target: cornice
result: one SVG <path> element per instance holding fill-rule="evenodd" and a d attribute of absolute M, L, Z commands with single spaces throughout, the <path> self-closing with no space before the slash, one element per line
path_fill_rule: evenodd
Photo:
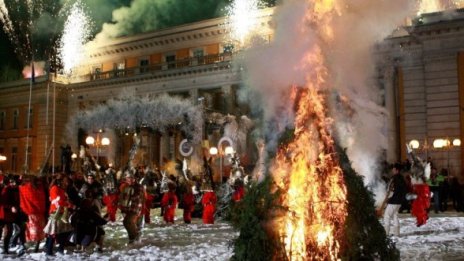
<path fill-rule="evenodd" d="M 158 80 L 170 79 L 179 80 L 186 77 L 191 77 L 197 75 L 203 75 L 212 73 L 230 71 L 231 74 L 233 70 L 231 62 L 223 62 L 219 63 L 200 66 L 180 68 L 181 69 L 175 69 L 164 71 L 158 71 L 150 73 L 142 74 L 135 76 L 107 79 L 96 80 L 79 83 L 71 84 L 67 87 L 78 89 L 92 87 L 99 87 L 115 85 L 128 84 L 147 82 Z"/>
<path fill-rule="evenodd" d="M 225 37 L 229 31 L 227 24 L 227 19 L 223 17 L 198 22 L 155 31 L 126 37 L 122 37 L 112 40 L 106 41 L 104 45 L 95 46 L 89 45 L 88 47 L 89 59 L 98 59 L 106 56 L 119 55 L 124 53 L 137 52 L 153 53 L 157 48 L 159 52 L 167 50 L 176 44 L 183 44 L 190 47 L 194 41 L 208 41 L 208 39 L 226 38 Z M 261 20 L 260 26 L 269 28 L 271 24 L 270 18 L 274 10 L 272 7 L 261 11 L 258 18 Z"/>

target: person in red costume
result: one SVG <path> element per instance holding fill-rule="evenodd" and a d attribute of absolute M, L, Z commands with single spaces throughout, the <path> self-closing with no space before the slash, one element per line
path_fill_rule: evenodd
<path fill-rule="evenodd" d="M 192 213 L 194 210 L 195 203 L 195 199 L 192 190 L 192 184 L 188 183 L 190 184 L 187 184 L 187 191 L 184 193 L 183 198 L 183 219 L 186 224 L 190 224 L 192 219 Z"/>
<path fill-rule="evenodd" d="M 203 198 L 202 196 L 203 214 L 202 218 L 204 224 L 214 224 L 214 216 L 216 209 L 217 198 L 216 195 L 212 189 L 206 189 L 205 188 Z"/>
<path fill-rule="evenodd" d="M 407 150 L 409 155 L 412 162 L 411 167 L 411 182 L 413 185 L 413 191 L 415 195 L 415 198 L 411 205 L 411 214 L 416 217 L 416 223 L 417 227 L 424 225 L 428 219 L 428 209 L 430 206 L 430 189 L 426 182 L 430 175 L 430 163 L 424 162 L 418 157 L 415 155 L 413 150 L 407 145 Z"/>
<path fill-rule="evenodd" d="M 107 215 L 108 215 L 108 219 L 111 223 L 116 221 L 116 215 L 118 207 L 119 197 L 118 184 L 115 171 L 111 168 L 110 168 L 105 171 L 106 176 L 105 174 L 103 181 L 103 185 L 106 193 L 103 197 L 103 203 L 106 207 Z"/>
<path fill-rule="evenodd" d="M 70 202 L 66 193 L 69 183 L 68 177 L 60 174 L 58 174 L 56 178 L 52 181 L 50 188 L 49 195 L 50 202 L 51 202 L 49 210 L 50 216 L 47 224 L 44 229 L 44 231 L 47 235 L 46 244 L 46 255 L 53 255 L 53 250 L 55 239 L 59 245 L 58 251 L 64 254 L 64 247 L 70 233 L 73 229 L 67 220 L 68 210 L 75 207 Z"/>
<path fill-rule="evenodd" d="M 28 216 L 28 220 L 26 224 L 26 240 L 35 242 L 35 247 L 34 252 L 38 252 L 40 243 L 45 237 L 45 233 L 43 231 L 46 221 L 46 214 L 47 210 L 46 205 L 46 186 L 41 178 L 32 175 L 26 177 L 22 185 L 19 186 L 20 206 L 21 210 Z"/>
<path fill-rule="evenodd" d="M 428 209 L 430 206 L 430 190 L 428 185 L 424 181 L 420 180 L 414 180 L 413 183 L 413 190 L 417 197 L 412 203 L 411 208 L 411 214 L 416 217 L 416 223 L 417 227 L 424 225 L 428 219 Z"/>
<path fill-rule="evenodd" d="M 240 179 L 236 179 L 234 183 L 234 191 L 232 196 L 232 200 L 235 202 L 237 202 L 241 201 L 244 196 L 245 193 L 243 181 Z"/>
<path fill-rule="evenodd" d="M 163 217 L 166 223 L 170 223 L 173 224 L 174 222 L 175 212 L 178 202 L 178 200 L 175 191 L 176 187 L 174 183 L 169 181 L 168 186 L 169 191 L 163 195 L 163 197 L 161 201 L 161 206 L 164 210 L 164 214 Z"/>

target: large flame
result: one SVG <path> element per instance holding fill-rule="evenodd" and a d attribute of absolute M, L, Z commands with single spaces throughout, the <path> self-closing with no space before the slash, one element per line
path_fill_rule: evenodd
<path fill-rule="evenodd" d="M 295 123 L 294 140 L 279 151 L 277 155 L 273 173 L 278 187 L 284 192 L 281 199 L 284 206 L 288 208 L 287 214 L 277 221 L 278 230 L 284 240 L 287 257 L 291 260 L 337 260 L 340 256 L 340 245 L 343 235 L 343 229 L 347 212 L 346 189 L 343 179 L 343 174 L 336 155 L 332 135 L 332 119 L 327 116 L 327 93 L 328 72 L 325 66 L 324 55 L 320 46 L 315 44 L 302 61 L 304 68 L 308 68 L 305 87 L 293 87 L 292 98 L 295 105 Z M 331 40 L 333 35 L 330 26 L 331 16 L 339 14 L 333 0 L 318 0 L 313 3 L 306 17 L 313 24 L 317 23 L 319 36 L 322 42 L 327 42 Z"/>

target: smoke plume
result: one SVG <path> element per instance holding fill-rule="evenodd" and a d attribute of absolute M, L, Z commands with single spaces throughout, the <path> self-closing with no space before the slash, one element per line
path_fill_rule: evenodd
<path fill-rule="evenodd" d="M 386 139 L 382 130 L 386 122 L 384 110 L 379 106 L 379 90 L 374 81 L 375 60 L 373 58 L 373 50 L 374 44 L 381 41 L 408 18 L 415 14 L 417 6 L 415 1 L 405 0 L 378 1 L 364 0 L 336 0 L 338 13 L 330 22 L 333 37 L 330 41 L 321 37 L 320 26 L 305 24 L 306 10 L 312 5 L 307 1 L 286 0 L 283 5 L 277 7 L 274 17 L 276 26 L 274 42 L 269 47 L 252 49 L 247 53 L 245 62 L 248 73 L 248 84 L 263 96 L 266 119 L 279 119 L 276 126 L 286 126 L 291 122 L 292 112 L 291 102 L 288 98 L 289 87 L 293 85 L 302 86 L 305 82 L 307 74 L 312 72 L 312 68 L 301 67 L 306 56 L 316 45 L 321 46 L 328 67 L 330 92 L 336 94 L 331 110 L 332 116 L 336 120 L 335 125 L 339 143 L 348 148 L 347 152 L 357 172 L 365 176 L 366 186 L 375 187 L 379 176 L 376 172 L 375 164 L 381 150 L 386 148 Z M 273 128 L 274 133 L 280 129 Z M 345 105 L 339 101 L 344 100 Z"/>

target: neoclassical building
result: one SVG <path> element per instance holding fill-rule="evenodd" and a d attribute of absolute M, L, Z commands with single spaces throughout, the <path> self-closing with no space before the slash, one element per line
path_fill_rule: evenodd
<path fill-rule="evenodd" d="M 395 33 L 378 46 L 377 53 L 379 57 L 379 81 L 383 86 L 386 92 L 385 104 L 391 115 L 389 125 L 395 127 L 390 129 L 390 149 L 388 153 L 394 158 L 403 160 L 407 158 L 405 144 L 411 144 L 417 148 L 417 152 L 424 158 L 430 157 L 432 161 L 438 169 L 449 168 L 452 175 L 463 177 L 464 146 L 460 146 L 460 141 L 464 140 L 464 9 L 453 12 L 441 12 L 425 14 L 412 21 L 411 25 L 405 27 Z"/>
<path fill-rule="evenodd" d="M 28 168 L 34 171 L 42 167 L 45 161 L 54 166 L 60 166 L 60 146 L 70 144 L 75 153 L 88 135 L 102 138 L 109 130 L 94 130 L 78 131 L 74 137 L 68 138 L 65 129 L 69 121 L 78 111 L 89 110 L 119 95 L 128 89 L 140 96 L 154 96 L 165 93 L 189 99 L 194 104 L 202 103 L 206 113 L 218 113 L 222 115 L 249 116 L 249 107 L 237 99 L 237 92 L 243 82 L 241 68 L 234 63 L 240 52 L 240 47 L 227 40 L 228 31 L 224 17 L 137 35 L 115 39 L 90 49 L 87 60 L 70 75 L 53 75 L 38 77 L 32 86 L 29 124 L 28 120 L 30 82 L 26 80 L 0 84 L 0 153 L 8 158 L 0 164 L 0 169 L 19 172 L 27 160 Z M 379 59 L 378 68 L 378 82 L 385 91 L 384 104 L 390 115 L 385 123 L 388 140 L 386 158 L 389 162 L 406 159 L 406 144 L 419 142 L 417 150 L 422 157 L 430 157 L 438 168 L 449 168 L 453 175 L 462 176 L 463 146 L 458 146 L 457 140 L 464 140 L 464 11 L 458 10 L 452 15 L 441 13 L 426 14 L 394 33 L 377 46 L 376 53 Z M 129 131 L 119 130 L 112 133 L 110 147 L 89 147 L 93 155 L 97 154 L 106 162 L 122 165 L 127 161 L 135 133 L 142 136 L 140 146 L 145 149 L 144 161 L 159 164 L 165 159 L 179 159 L 179 145 L 185 136 L 174 128 L 166 134 L 144 128 Z M 204 122 L 202 146 L 209 147 L 216 145 L 222 134 L 221 126 Z M 259 29 L 265 39 L 272 42 L 273 34 L 271 21 L 272 9 L 266 9 L 260 18 Z M 432 146 L 437 138 L 451 140 L 444 146 Z M 51 145 L 55 144 L 56 153 L 49 153 Z M 251 151 L 254 144 L 248 144 Z"/>
<path fill-rule="evenodd" d="M 139 96 L 155 96 L 161 94 L 167 94 L 188 99 L 195 105 L 201 103 L 206 114 L 232 115 L 239 117 L 248 115 L 248 106 L 239 102 L 237 98 L 237 91 L 242 81 L 241 67 L 232 65 L 234 58 L 240 51 L 238 46 L 228 40 L 227 19 L 218 18 L 147 33 L 105 41 L 104 45 L 94 45 L 88 49 L 88 58 L 69 75 L 56 74 L 38 77 L 32 85 L 26 80 L 8 83 L 0 85 L 0 154 L 5 155 L 7 159 L 0 163 L 0 169 L 19 172 L 27 162 L 28 168 L 33 171 L 42 168 L 45 162 L 55 166 L 60 166 L 60 147 L 69 144 L 74 152 L 78 154 L 79 145 L 85 145 L 85 139 L 89 134 L 100 140 L 109 130 L 79 130 L 74 137 L 68 138 L 66 128 L 69 121 L 78 111 L 89 110 L 128 90 Z M 111 131 L 110 146 L 90 147 L 90 153 L 99 155 L 104 163 L 111 163 L 121 166 L 128 160 L 128 155 L 134 141 L 133 135 L 141 135 L 140 148 L 145 149 L 143 162 L 159 164 L 166 159 L 171 160 L 179 158 L 179 145 L 185 137 L 173 127 L 171 131 L 164 133 L 141 127 L 136 129 Z M 211 122 L 205 122 L 202 144 L 207 147 L 215 146 L 221 137 L 221 127 Z M 272 9 L 262 11 L 259 24 L 263 37 L 270 39 L 272 32 L 268 22 Z M 31 89 L 30 123 L 28 127 L 29 94 Z M 54 143 L 55 153 L 50 149 Z"/>

